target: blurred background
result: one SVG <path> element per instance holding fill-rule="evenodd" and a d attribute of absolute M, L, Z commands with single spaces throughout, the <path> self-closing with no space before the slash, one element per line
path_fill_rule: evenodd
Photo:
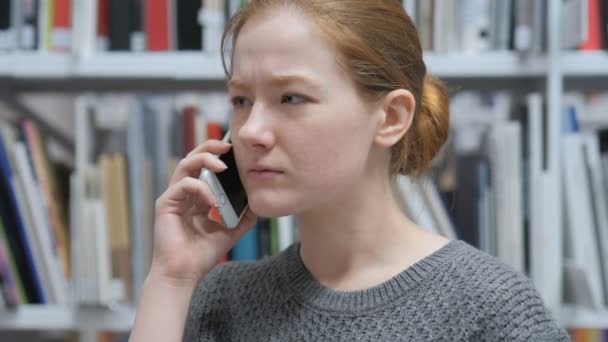
<path fill-rule="evenodd" d="M 179 158 L 206 139 L 223 137 L 231 113 L 218 46 L 226 20 L 247 1 L 239 0 L 0 0 L 0 341 L 125 341 L 134 318 L 134 306 L 150 262 L 153 233 L 154 200 L 163 192 Z M 568 329 L 575 341 L 608 341 L 608 53 L 608 0 L 403 0 L 403 6 L 417 26 L 429 72 L 445 81 L 451 92 L 451 129 L 449 141 L 435 160 L 433 171 L 418 179 L 399 178 L 394 186 L 405 212 L 418 223 L 449 238 L 463 240 L 495 256 L 531 278 L 560 325 Z M 224 260 L 254 260 L 279 253 L 297 239 L 297 228 L 292 217 L 262 218 Z"/>

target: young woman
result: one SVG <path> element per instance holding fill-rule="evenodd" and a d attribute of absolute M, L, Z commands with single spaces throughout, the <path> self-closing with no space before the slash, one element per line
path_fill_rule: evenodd
<path fill-rule="evenodd" d="M 253 0 L 231 20 L 223 40 L 230 62 L 225 64 L 234 112 L 231 119 L 232 146 L 213 140 L 200 146 L 181 161 L 166 192 L 157 200 L 155 257 L 143 291 L 130 341 L 475 341 L 568 341 L 568 335 L 556 325 L 529 279 L 461 241 L 449 241 L 416 225 L 403 214 L 392 192 L 392 181 L 397 173 L 415 176 L 425 172 L 448 134 L 448 105 L 444 86 L 427 73 L 415 27 L 397 0 Z M 256 262 L 215 265 L 252 226 L 257 216 L 296 215 L 300 241 L 277 256 Z M 227 167 L 215 156 L 233 148 L 240 175 L 248 195 L 250 209 L 236 230 L 229 230 L 206 218 L 216 202 L 206 184 L 196 178 L 203 167 L 219 173 Z"/>

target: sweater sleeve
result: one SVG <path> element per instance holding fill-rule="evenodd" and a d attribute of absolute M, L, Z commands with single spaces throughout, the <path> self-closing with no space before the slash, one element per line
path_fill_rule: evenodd
<path fill-rule="evenodd" d="M 229 305 L 227 299 L 228 283 L 225 281 L 226 265 L 219 265 L 206 275 L 197 287 L 191 301 L 187 318 L 184 329 L 183 342 L 212 342 L 225 340 L 226 326 L 229 316 Z"/>
<path fill-rule="evenodd" d="M 503 286 L 496 289 L 494 293 L 488 293 L 488 314 L 480 325 L 481 329 L 479 339 L 481 341 L 507 341 L 511 342 L 538 341 L 564 342 L 570 341 L 570 337 L 565 330 L 559 327 L 544 304 L 538 292 L 527 278 L 520 276 L 508 282 Z"/>

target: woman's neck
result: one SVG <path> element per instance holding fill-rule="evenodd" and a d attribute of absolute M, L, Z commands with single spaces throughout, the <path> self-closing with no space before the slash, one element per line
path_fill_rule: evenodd
<path fill-rule="evenodd" d="M 301 256 L 304 263 L 313 276 L 324 285 L 333 289 L 346 291 L 368 288 L 384 282 L 447 243 L 447 240 L 427 232 L 418 227 L 403 214 L 392 192 L 390 180 L 360 184 L 352 191 L 329 204 L 312 212 L 303 213 L 297 216 L 301 246 Z"/>

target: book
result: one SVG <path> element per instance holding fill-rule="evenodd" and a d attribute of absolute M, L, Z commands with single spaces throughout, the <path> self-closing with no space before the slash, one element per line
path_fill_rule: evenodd
<path fill-rule="evenodd" d="M 590 183 L 585 167 L 582 138 L 578 133 L 567 133 L 562 136 L 562 162 L 564 194 L 564 208 L 566 212 L 566 256 L 571 263 L 572 267 L 576 267 L 580 272 L 579 280 L 587 283 L 589 287 L 592 306 L 596 308 L 601 308 L 605 302 L 602 284 L 599 256 L 596 242 L 596 238 L 589 185 Z"/>
<path fill-rule="evenodd" d="M 203 46 L 202 33 L 202 28 L 198 21 L 198 14 L 203 2 L 200 0 L 181 0 L 176 3 L 177 9 L 177 50 L 190 50 L 201 51 Z"/>
<path fill-rule="evenodd" d="M 585 0 L 588 2 L 587 11 L 587 39 L 580 45 L 579 49 L 589 51 L 597 50 L 601 50 L 603 46 L 603 35 L 601 24 L 601 16 L 602 16 L 600 4 L 600 0 Z"/>
<path fill-rule="evenodd" d="M 112 278 L 121 280 L 124 285 L 125 293 L 125 300 L 130 301 L 133 297 L 132 291 L 133 287 L 132 275 L 131 242 L 131 229 L 129 221 L 129 211 L 127 189 L 127 168 L 125 154 L 117 152 L 105 152 L 99 155 L 97 164 L 99 165 L 101 181 L 101 196 L 103 200 L 106 218 L 107 228 L 107 234 L 110 251 L 111 267 Z"/>
<path fill-rule="evenodd" d="M 68 289 L 67 280 L 65 274 L 60 265 L 60 261 L 52 244 L 51 229 L 47 214 L 47 210 L 42 200 L 42 196 L 39 185 L 35 177 L 26 146 L 21 142 L 17 142 L 14 147 L 15 149 L 15 158 L 17 166 L 16 171 L 21 177 L 23 185 L 25 204 L 28 208 L 32 219 L 32 229 L 31 231 L 35 248 L 40 254 L 41 264 L 38 269 L 40 273 L 42 281 L 42 286 L 47 296 L 49 304 L 68 304 Z"/>
<path fill-rule="evenodd" d="M 52 50 L 54 51 L 67 52 L 71 50 L 71 0 L 54 0 L 53 22 L 51 40 Z"/>
<path fill-rule="evenodd" d="M 258 251 L 258 243 L 257 239 L 258 235 L 258 225 L 255 225 L 252 229 L 245 234 L 234 246 L 231 252 L 231 259 L 235 261 L 252 261 L 257 260 L 259 252 Z"/>
<path fill-rule="evenodd" d="M 19 23 L 17 26 L 21 28 L 17 33 L 17 45 L 19 49 L 26 50 L 33 50 L 37 49 L 38 43 L 38 31 L 37 27 L 38 23 L 38 16 L 39 0 L 19 0 L 20 8 L 20 18 L 18 18 Z"/>
<path fill-rule="evenodd" d="M 133 11 L 132 0 L 108 0 L 109 10 L 108 8 L 109 31 L 108 29 L 109 47 L 109 51 L 127 51 L 131 50 L 131 21 L 134 15 L 130 12 Z"/>
<path fill-rule="evenodd" d="M 153 200 L 150 191 L 141 190 L 151 188 L 151 157 L 145 146 L 144 115 L 139 101 L 131 101 L 128 120 L 127 133 L 127 149 L 129 189 L 130 224 L 132 228 L 131 235 L 132 260 L 133 268 L 133 297 L 135 302 L 139 299 L 142 286 L 151 262 L 152 254 L 152 244 L 154 229 L 151 219 L 153 209 L 149 208 L 150 204 Z"/>
<path fill-rule="evenodd" d="M 99 20 L 98 13 L 99 9 L 98 4 L 95 0 L 81 0 L 72 2 L 72 16 L 71 20 L 73 29 L 72 34 L 72 52 L 79 57 L 87 57 L 93 55 L 96 50 L 103 50 L 101 41 L 98 41 Z"/>
<path fill-rule="evenodd" d="M 52 51 L 52 34 L 54 26 L 54 20 L 55 0 L 39 0 L 39 6 L 37 14 L 38 16 L 38 23 L 37 27 L 38 31 L 38 50 L 42 52 L 45 51 Z"/>
<path fill-rule="evenodd" d="M 604 305 L 608 306 L 608 203 L 607 194 L 604 187 L 605 181 L 601 163 L 600 147 L 597 134 L 590 133 L 582 135 L 585 160 L 589 183 L 589 187 L 591 190 L 591 200 L 594 217 L 595 235 L 596 246 L 599 253 L 599 259 L 603 292 L 604 294 Z"/>
<path fill-rule="evenodd" d="M 564 24 L 561 27 L 561 44 L 562 48 L 570 49 L 571 48 L 577 48 L 588 39 L 588 4 L 587 0 L 562 0 L 562 8 L 560 21 Z"/>
<path fill-rule="evenodd" d="M 130 4 L 131 4 L 129 12 L 130 12 L 131 16 L 129 20 L 130 25 L 129 29 L 130 37 L 130 46 L 132 51 L 142 52 L 146 50 L 146 35 L 144 31 L 144 13 L 143 4 L 144 0 L 130 0 Z"/>
<path fill-rule="evenodd" d="M 17 199 L 17 189 L 18 183 L 13 173 L 11 165 L 9 161 L 8 151 L 5 146 L 4 139 L 0 139 L 0 194 L 2 201 L 5 205 L 0 206 L 0 217 L 3 221 L 3 224 L 11 255 L 13 256 L 21 277 L 21 281 L 25 289 L 28 303 L 37 304 L 42 304 L 46 303 L 45 293 L 43 292 L 42 283 L 40 277 L 40 264 L 36 264 L 33 252 L 35 247 L 32 240 L 32 236 L 28 234 L 26 229 L 23 208 L 19 206 Z"/>
<path fill-rule="evenodd" d="M 52 228 L 53 244 L 55 251 L 59 258 L 62 272 L 66 278 L 70 278 L 70 264 L 68 234 L 68 228 L 67 221 L 64 214 L 67 211 L 59 193 L 59 188 L 55 171 L 51 163 L 46 147 L 45 141 L 37 124 L 30 120 L 25 120 L 22 125 L 24 134 L 31 157 L 34 174 L 39 183 L 50 224 Z"/>
<path fill-rule="evenodd" d="M 15 5 L 9 0 L 1 0 L 0 3 L 0 52 L 5 51 L 9 51 L 14 49 L 15 41 L 14 30 L 11 17 L 14 12 L 11 7 Z"/>
<path fill-rule="evenodd" d="M 523 189 L 522 140 L 521 125 L 517 122 L 506 122 L 493 125 L 488 132 L 487 141 L 487 150 L 491 173 L 491 181 L 493 192 L 495 209 L 494 210 L 496 220 L 495 224 L 497 253 L 498 258 L 520 272 L 525 273 L 525 251 L 523 221 Z"/>
<path fill-rule="evenodd" d="M 144 19 L 147 44 L 147 51 L 167 51 L 170 49 L 169 32 L 169 0 L 145 0 L 145 21 Z"/>
<path fill-rule="evenodd" d="M 90 13 L 95 15 L 93 17 L 94 23 L 96 17 L 96 47 L 97 51 L 107 51 L 109 48 L 109 31 L 110 27 L 109 10 L 109 0 L 97 0 L 97 10 Z M 93 4 L 95 3 L 93 0 Z"/>
<path fill-rule="evenodd" d="M 18 283 L 17 274 L 12 257 L 9 252 L 4 233 L 4 227 L 0 219 L 0 277 L 2 278 L 3 286 L 2 293 L 0 296 L 3 299 L 4 307 L 14 307 L 20 304 L 23 304 L 23 287 Z"/>
<path fill-rule="evenodd" d="M 291 216 L 285 216 L 277 218 L 278 240 L 278 244 L 279 252 L 281 252 L 288 248 L 289 246 L 295 242 L 295 234 L 294 236 L 295 227 L 294 218 Z"/>

